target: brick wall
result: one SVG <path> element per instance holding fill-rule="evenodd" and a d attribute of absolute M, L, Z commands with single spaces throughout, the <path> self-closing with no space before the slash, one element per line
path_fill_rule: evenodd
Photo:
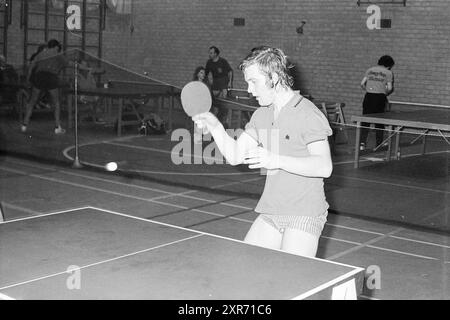
<path fill-rule="evenodd" d="M 407 0 L 406 8 L 401 5 L 380 4 L 382 18 L 393 20 L 391 29 L 369 30 L 366 26 L 368 4 L 357 6 L 357 0 L 227 0 L 135 0 L 132 18 L 108 13 L 106 29 L 103 35 L 103 55 L 105 59 L 128 67 L 140 73 L 147 71 L 152 77 L 181 86 L 190 80 L 196 66 L 205 64 L 209 46 L 216 45 L 235 70 L 235 87 L 245 88 L 245 84 L 237 65 L 250 49 L 261 44 L 277 46 L 285 50 L 296 67 L 296 86 L 304 92 L 323 99 L 340 101 L 347 103 L 346 114 L 360 114 L 363 92 L 358 86 L 366 69 L 375 64 L 381 55 L 390 54 L 395 60 L 395 90 L 392 99 L 399 100 L 450 105 L 449 77 L 450 73 L 450 0 Z M 17 4 L 14 8 L 14 22 L 10 29 L 9 43 L 14 52 L 23 40 L 18 24 L 20 18 Z M 233 26 L 233 18 L 245 18 L 245 26 Z M 303 35 L 297 34 L 296 29 L 305 20 Z M 134 32 L 130 31 L 130 25 L 134 25 Z"/>
<path fill-rule="evenodd" d="M 129 37 L 128 62 L 135 69 L 146 69 L 152 76 L 181 86 L 189 80 L 195 67 L 205 63 L 209 45 L 217 45 L 221 50 L 223 55 L 234 68 L 252 47 L 262 44 L 278 46 L 284 49 L 296 66 L 296 86 L 315 97 L 345 102 L 347 114 L 360 114 L 363 93 L 359 84 L 366 69 L 375 64 L 381 55 L 390 54 L 395 60 L 395 91 L 391 98 L 398 100 L 450 105 L 449 77 L 450 71 L 450 0 L 407 0 L 407 6 L 380 4 L 382 19 L 392 19 L 391 29 L 369 30 L 365 24 L 369 15 L 366 11 L 368 4 L 357 6 L 357 0 L 288 0 L 284 1 L 274 0 L 257 1 L 253 0 L 235 0 L 226 2 L 215 0 L 186 0 L 182 1 L 166 0 L 147 1 L 137 1 L 134 8 L 135 32 Z M 235 68 L 235 86 L 245 88 L 241 73 Z M 245 18 L 245 26 L 233 26 L 233 18 Z M 296 29 L 305 20 L 303 35 L 297 34 Z"/>
<path fill-rule="evenodd" d="M 7 50 L 7 54 L 6 52 L 8 63 L 15 65 L 21 65 L 23 60 L 23 43 L 24 39 L 23 30 L 20 26 L 20 1 L 14 1 L 12 8 L 12 23 L 8 27 Z M 2 22 L 3 24 L 3 17 Z"/>

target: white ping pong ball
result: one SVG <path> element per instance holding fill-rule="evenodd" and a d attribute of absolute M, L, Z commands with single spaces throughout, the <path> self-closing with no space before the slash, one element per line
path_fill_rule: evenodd
<path fill-rule="evenodd" d="M 113 171 L 117 170 L 118 166 L 116 162 L 110 162 L 106 164 L 105 167 L 107 171 Z"/>

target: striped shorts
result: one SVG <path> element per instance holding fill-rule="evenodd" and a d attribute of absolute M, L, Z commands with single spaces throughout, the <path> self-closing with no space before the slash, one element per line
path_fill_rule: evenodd
<path fill-rule="evenodd" d="M 327 216 L 328 212 L 326 211 L 325 213 L 319 216 L 301 216 L 283 215 L 261 214 L 258 217 L 276 229 L 281 233 L 284 233 L 285 229 L 289 228 L 291 229 L 300 230 L 311 234 L 315 236 L 320 237 L 325 224 L 327 220 Z"/>

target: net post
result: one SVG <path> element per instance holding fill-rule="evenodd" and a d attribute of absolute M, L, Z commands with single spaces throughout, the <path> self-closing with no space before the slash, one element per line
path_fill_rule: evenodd
<path fill-rule="evenodd" d="M 75 155 L 74 160 L 72 166 L 74 168 L 81 168 L 82 166 L 80 160 L 79 162 L 78 148 L 79 150 L 78 137 L 78 101 L 77 103 L 78 95 L 78 61 L 75 61 L 74 66 L 74 114 L 75 114 L 74 118 L 75 122 L 74 126 L 75 138 Z"/>

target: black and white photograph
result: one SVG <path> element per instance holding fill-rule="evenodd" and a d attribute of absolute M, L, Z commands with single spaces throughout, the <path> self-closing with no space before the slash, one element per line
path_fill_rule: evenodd
<path fill-rule="evenodd" d="M 191 319 L 248 318 L 278 318 L 283 310 L 291 315 L 307 305 L 297 300 L 407 300 L 450 301 L 450 0 L 0 0 L 0 300 L 77 301 L 144 300 L 169 318 Z"/>

